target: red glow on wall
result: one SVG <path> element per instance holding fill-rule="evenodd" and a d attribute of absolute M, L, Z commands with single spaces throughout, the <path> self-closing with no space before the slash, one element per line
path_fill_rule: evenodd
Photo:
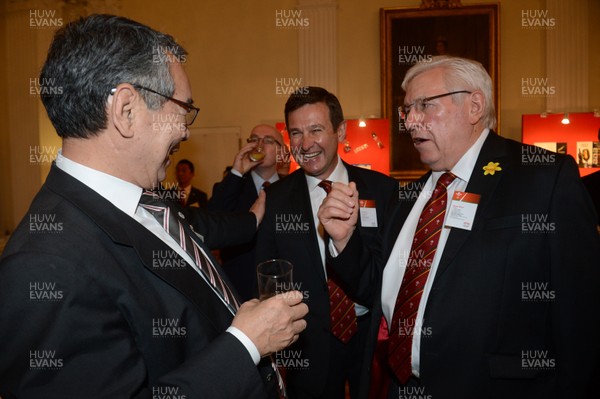
<path fill-rule="evenodd" d="M 358 119 L 345 120 L 347 124 L 346 131 L 346 141 L 338 144 L 338 153 L 343 160 L 352 165 L 368 168 L 389 175 L 390 140 L 389 135 L 389 121 L 386 119 L 364 119 L 366 126 L 360 128 Z M 284 122 L 276 123 L 276 128 L 283 134 L 285 143 L 289 146 L 290 142 Z M 296 170 L 299 166 L 292 157 L 290 171 Z"/>
<path fill-rule="evenodd" d="M 595 117 L 593 113 L 589 112 L 587 113 L 569 113 L 570 124 L 566 125 L 562 124 L 563 114 L 549 114 L 545 118 L 537 114 L 522 116 L 522 139 L 523 143 L 530 144 L 546 142 L 567 143 L 566 153 L 578 161 L 577 153 L 578 143 L 585 142 L 599 142 L 600 117 Z M 584 176 L 600 169 L 597 167 L 580 168 L 580 175 Z M 596 153 L 596 157 L 600 156 Z"/>

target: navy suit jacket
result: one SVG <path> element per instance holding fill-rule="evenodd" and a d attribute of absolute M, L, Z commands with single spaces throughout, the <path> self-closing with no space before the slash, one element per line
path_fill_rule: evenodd
<path fill-rule="evenodd" d="M 256 249 L 257 263 L 272 258 L 285 258 L 293 264 L 293 280 L 296 288 L 304 293 L 304 299 L 310 310 L 306 318 L 307 327 L 298 340 L 289 350 L 297 354 L 301 354 L 301 360 L 309 367 L 286 370 L 286 374 L 289 384 L 299 386 L 316 396 L 320 395 L 327 383 L 327 371 L 331 361 L 343 362 L 343 359 L 331 359 L 330 354 L 330 327 L 329 298 L 321 254 L 319 249 L 306 178 L 303 170 L 299 169 L 266 189 L 267 198 L 265 216 L 258 232 Z M 398 182 L 391 178 L 380 173 L 346 164 L 349 180 L 356 183 L 360 199 L 375 200 L 378 226 L 382 226 L 389 204 L 397 199 L 398 191 Z M 360 226 L 356 229 L 367 243 L 374 242 L 378 228 Z"/>
<path fill-rule="evenodd" d="M 270 366 L 256 367 L 244 346 L 226 330 L 234 317 L 204 280 L 154 234 L 79 181 L 53 166 L 45 183 L 35 198 L 27 214 L 10 239 L 0 261 L 0 341 L 2 345 L 0 360 L 0 395 L 4 398 L 118 398 L 148 398 L 166 394 L 192 398 L 265 398 L 275 393 L 275 377 Z M 250 239 L 256 228 L 256 218 L 250 213 L 232 218 L 211 215 L 200 209 L 180 209 L 209 247 Z"/>
<path fill-rule="evenodd" d="M 244 244 L 220 248 L 220 255 L 223 267 L 243 300 L 247 300 L 257 296 L 255 282 L 256 278 L 255 255 L 256 237 L 252 240 Z M 208 203 L 208 209 L 212 211 L 229 211 L 244 212 L 248 211 L 258 197 L 254 182 L 249 173 L 242 177 L 229 172 L 220 183 L 216 183 L 213 188 L 213 194 Z"/>
<path fill-rule="evenodd" d="M 437 398 L 584 398 L 598 396 L 598 376 L 600 316 L 600 240 L 595 227 L 596 216 L 589 197 L 579 178 L 576 164 L 571 157 L 550 153 L 536 161 L 521 155 L 532 153 L 526 145 L 500 137 L 491 131 L 482 148 L 465 191 L 481 195 L 471 231 L 452 228 L 443 252 L 425 309 L 423 331 L 431 332 L 421 337 L 420 378 L 425 390 L 422 394 Z M 371 360 L 375 349 L 381 311 L 381 275 L 401 228 L 426 180 L 427 174 L 419 182 L 407 185 L 379 237 L 375 250 L 368 250 L 361 242 L 361 237 L 355 234 L 342 253 L 330 261 L 355 295 L 373 306 L 373 317 L 363 373 L 361 398 L 367 398 Z M 484 175 L 483 168 L 490 162 L 498 162 L 502 170 L 492 175 Z"/>

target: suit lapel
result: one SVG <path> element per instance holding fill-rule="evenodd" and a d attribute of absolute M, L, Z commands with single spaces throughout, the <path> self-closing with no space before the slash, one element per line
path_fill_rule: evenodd
<path fill-rule="evenodd" d="M 506 157 L 505 140 L 490 130 L 488 137 L 484 143 L 476 162 L 468 184 L 466 190 L 467 192 L 481 195 L 480 201 L 478 206 L 471 231 L 457 228 L 452 228 L 439 263 L 435 278 L 436 280 L 445 272 L 452 261 L 456 256 L 471 234 L 480 231 L 482 228 L 484 216 L 492 200 L 494 191 L 503 176 L 503 172 L 497 172 L 493 175 L 484 175 L 483 167 L 490 162 L 499 162 L 503 169 L 509 167 L 509 161 Z"/>
<path fill-rule="evenodd" d="M 158 276 L 167 283 L 179 291 L 191 300 L 201 312 L 205 313 L 208 319 L 212 321 L 217 329 L 227 328 L 231 321 L 233 315 L 210 286 L 192 267 L 186 264 L 186 267 L 153 267 L 153 252 L 160 248 L 164 251 L 172 251 L 165 243 L 153 234 L 149 237 L 145 228 L 134 221 L 137 225 L 131 226 L 132 246 L 136 251 L 146 269 Z M 213 263 L 216 269 L 219 269 L 216 262 L 212 257 L 210 252 L 201 241 L 196 240 Z M 223 272 L 219 270 L 221 277 L 231 287 Z M 185 261 L 173 251 L 173 255 L 180 261 Z"/>
<path fill-rule="evenodd" d="M 352 166 L 344 162 L 343 162 L 348 174 L 349 181 L 355 182 L 359 193 L 359 199 L 373 199 L 375 198 L 374 194 L 369 191 L 368 186 L 362 176 L 359 172 L 357 167 Z M 358 228 L 362 228 L 360 214 L 357 222 Z"/>
<path fill-rule="evenodd" d="M 53 165 L 46 181 L 47 187 L 64 198 L 78 208 L 97 224 L 115 243 L 131 247 L 135 250 L 144 267 L 180 292 L 196 305 L 197 309 L 206 315 L 219 331 L 230 324 L 232 317 L 230 312 L 199 274 L 188 265 L 184 267 L 153 267 L 155 251 L 172 251 L 170 247 L 140 224 L 117 208 L 108 201 L 80 182 Z M 176 261 L 185 261 L 175 253 Z M 210 251 L 201 244 L 210 258 Z M 134 263 L 124 267 L 137 267 Z"/>

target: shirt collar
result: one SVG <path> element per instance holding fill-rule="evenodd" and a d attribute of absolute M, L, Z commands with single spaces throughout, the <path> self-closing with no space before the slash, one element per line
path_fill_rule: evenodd
<path fill-rule="evenodd" d="M 140 187 L 113 176 L 88 167 L 71 160 L 62 155 L 62 151 L 59 150 L 56 160 L 56 166 L 60 169 L 81 182 L 113 204 L 116 207 L 125 213 L 131 216 L 135 214 L 143 189 Z"/>
<path fill-rule="evenodd" d="M 476 142 L 469 148 L 452 169 L 451 171 L 455 176 L 468 183 L 481 149 L 489 133 L 489 129 L 485 128 L 482 132 Z M 434 183 L 444 172 L 444 171 L 432 172 L 434 179 Z"/>
<path fill-rule="evenodd" d="M 253 170 L 252 170 L 250 174 L 252 178 L 254 184 L 257 191 L 260 191 L 264 182 L 267 181 L 270 183 L 273 183 L 279 180 L 279 175 L 275 172 L 269 179 L 265 180 Z"/>
<path fill-rule="evenodd" d="M 335 182 L 341 182 L 347 184 L 349 179 L 347 171 L 341 159 L 338 154 L 337 164 L 333 172 L 325 179 Z M 305 174 L 309 191 L 310 192 L 314 190 L 323 179 L 312 176 Z"/>

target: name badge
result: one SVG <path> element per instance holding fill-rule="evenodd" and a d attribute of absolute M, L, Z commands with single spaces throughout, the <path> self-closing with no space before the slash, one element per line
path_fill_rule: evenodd
<path fill-rule="evenodd" d="M 467 230 L 471 230 L 478 204 L 481 196 L 478 194 L 469 193 L 460 191 L 455 191 L 453 195 L 448 216 L 446 220 L 446 227 L 454 227 Z"/>
<path fill-rule="evenodd" d="M 359 199 L 360 212 L 361 224 L 362 227 L 378 227 L 377 220 L 377 216 L 376 205 L 375 200 L 367 200 Z"/>

